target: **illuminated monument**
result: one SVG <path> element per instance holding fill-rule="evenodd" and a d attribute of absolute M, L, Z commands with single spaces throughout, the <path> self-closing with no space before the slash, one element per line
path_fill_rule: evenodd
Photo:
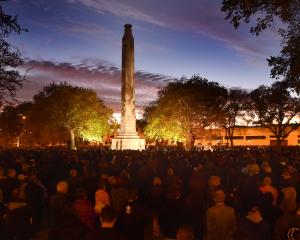
<path fill-rule="evenodd" d="M 122 108 L 121 121 L 121 125 L 119 134 L 116 138 L 112 139 L 111 149 L 114 150 L 145 150 L 145 139 L 140 138 L 136 130 L 135 102 L 135 90 L 134 67 L 134 39 L 132 33 L 132 25 L 126 23 L 124 34 L 122 40 L 122 79 L 121 100 Z"/>

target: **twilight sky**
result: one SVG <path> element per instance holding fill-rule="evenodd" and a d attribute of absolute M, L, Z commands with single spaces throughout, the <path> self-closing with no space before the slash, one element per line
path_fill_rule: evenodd
<path fill-rule="evenodd" d="M 117 112 L 120 108 L 120 89 L 121 41 L 124 23 L 132 23 L 135 42 L 136 92 L 137 108 L 141 109 L 147 103 L 155 99 L 157 90 L 165 85 L 170 80 L 184 76 L 188 77 L 197 74 L 211 81 L 216 81 L 227 87 L 233 87 L 254 88 L 262 84 L 270 85 L 274 80 L 270 79 L 266 58 L 279 53 L 279 38 L 275 31 L 267 31 L 258 37 L 252 36 L 248 30 L 249 26 L 244 25 L 236 31 L 224 18 L 225 14 L 221 12 L 221 0 L 85 0 L 10 0 L 4 5 L 5 11 L 13 15 L 19 15 L 19 21 L 29 32 L 11 36 L 9 41 L 19 48 L 26 61 L 26 66 L 22 67 L 22 71 L 29 69 L 27 76 L 28 80 L 18 93 L 18 97 L 23 100 L 28 100 L 44 86 L 52 82 L 65 81 L 75 85 L 94 89 L 103 100 Z"/>

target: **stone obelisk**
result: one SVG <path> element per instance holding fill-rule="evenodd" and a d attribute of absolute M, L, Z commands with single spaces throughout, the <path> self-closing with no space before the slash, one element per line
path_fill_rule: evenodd
<path fill-rule="evenodd" d="M 126 23 L 124 33 L 122 40 L 122 77 L 121 100 L 122 109 L 121 118 L 121 125 L 119 134 L 117 138 L 112 139 L 111 149 L 116 150 L 125 150 L 129 149 L 136 150 L 141 150 L 145 149 L 145 140 L 139 137 L 136 128 L 135 103 L 135 88 L 134 65 L 134 40 L 132 32 L 132 25 Z"/>

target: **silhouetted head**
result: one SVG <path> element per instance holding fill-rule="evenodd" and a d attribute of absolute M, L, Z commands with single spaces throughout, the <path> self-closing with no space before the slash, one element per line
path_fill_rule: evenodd
<path fill-rule="evenodd" d="M 213 195 L 213 199 L 215 203 L 224 203 L 225 198 L 225 194 L 223 190 L 218 190 L 216 191 L 215 191 Z"/>
<path fill-rule="evenodd" d="M 184 225 L 180 227 L 177 232 L 177 238 L 175 239 L 180 240 L 193 240 L 194 238 L 194 232 L 193 228 L 187 225 Z"/>
<path fill-rule="evenodd" d="M 85 189 L 83 188 L 77 188 L 76 191 L 76 199 L 86 199 L 87 197 L 87 193 Z"/>
<path fill-rule="evenodd" d="M 7 171 L 7 176 L 10 178 L 15 178 L 16 176 L 16 170 L 13 168 L 9 168 Z"/>
<path fill-rule="evenodd" d="M 117 216 L 115 211 L 113 207 L 108 205 L 104 207 L 101 212 L 100 219 L 102 227 L 110 227 L 112 228 L 115 222 Z"/>
<path fill-rule="evenodd" d="M 77 177 L 78 173 L 76 169 L 74 168 L 72 168 L 69 172 L 70 176 L 73 177 Z"/>

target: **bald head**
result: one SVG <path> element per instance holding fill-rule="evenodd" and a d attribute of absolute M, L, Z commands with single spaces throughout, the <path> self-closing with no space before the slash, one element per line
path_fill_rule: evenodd
<path fill-rule="evenodd" d="M 68 183 L 64 181 L 60 181 L 60 183 L 59 181 L 56 187 L 57 192 L 66 194 L 67 192 L 68 194 Z"/>

